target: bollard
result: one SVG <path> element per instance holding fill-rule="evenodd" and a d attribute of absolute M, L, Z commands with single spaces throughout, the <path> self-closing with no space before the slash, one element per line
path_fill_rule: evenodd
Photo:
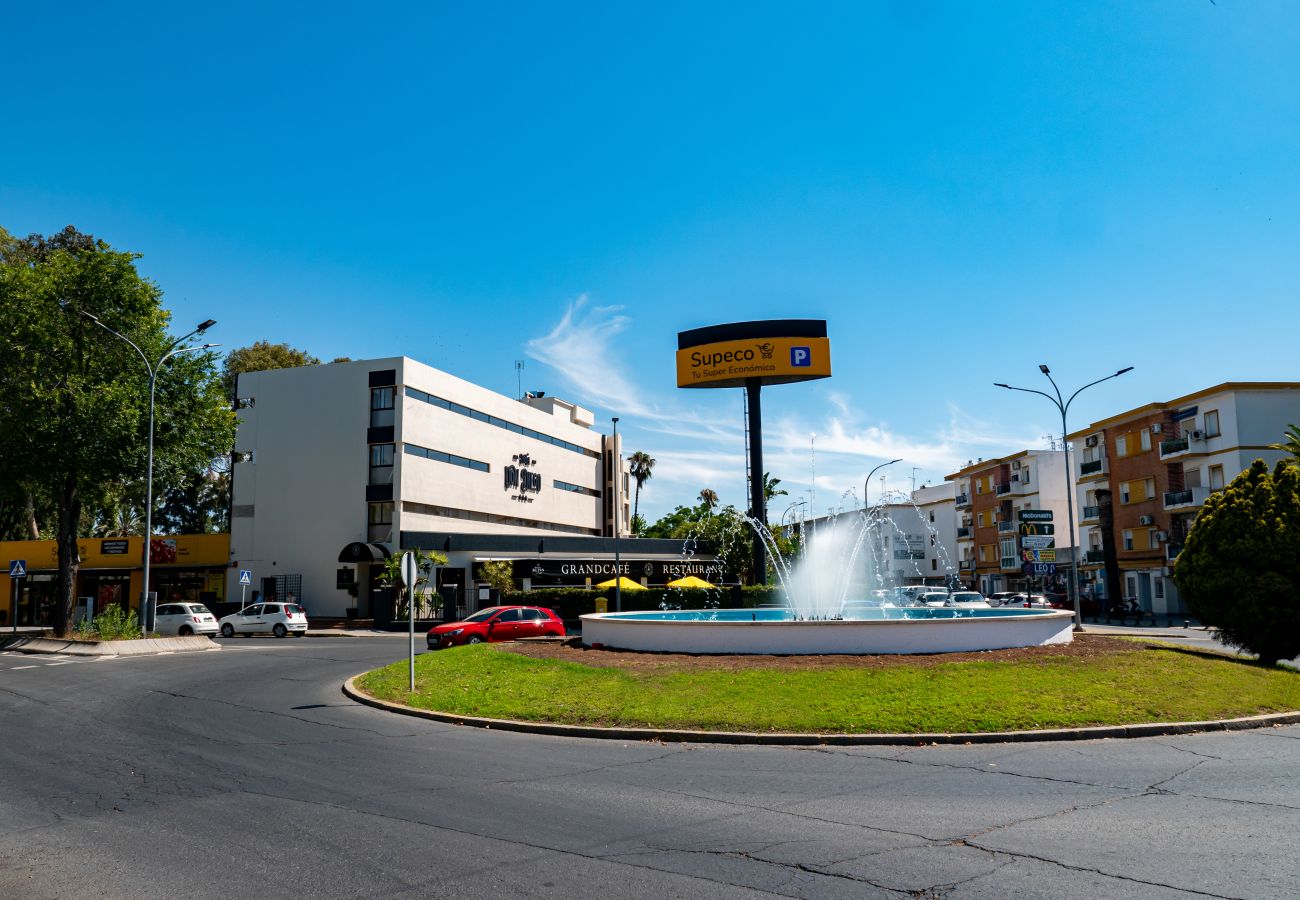
<path fill-rule="evenodd" d="M 595 599 L 595 609 L 596 613 L 602 614 L 608 612 L 608 599 L 604 597 L 599 597 Z"/>

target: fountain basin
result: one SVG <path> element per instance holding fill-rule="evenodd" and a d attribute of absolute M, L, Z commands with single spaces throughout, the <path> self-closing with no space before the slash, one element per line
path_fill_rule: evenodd
<path fill-rule="evenodd" d="M 587 614 L 582 616 L 582 638 L 585 645 L 639 651 L 720 654 L 808 655 L 813 654 L 920 654 L 987 650 L 1069 643 L 1072 639 L 1073 615 L 1067 611 L 1017 608 L 972 609 L 926 608 L 875 608 L 853 613 L 853 618 L 822 620 L 798 620 L 786 609 L 745 609 Z"/>

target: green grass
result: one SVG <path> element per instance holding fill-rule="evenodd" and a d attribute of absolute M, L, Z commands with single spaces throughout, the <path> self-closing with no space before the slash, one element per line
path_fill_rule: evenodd
<path fill-rule="evenodd" d="M 367 673 L 357 683 L 373 697 L 458 715 L 578 724 L 717 730 L 846 733 L 973 732 L 1214 719 L 1300 709 L 1300 672 L 1160 648 L 1145 648 L 1098 658 L 1041 657 L 1031 662 L 955 662 L 929 666 L 898 666 L 881 669 L 758 669 L 634 672 L 524 657 L 486 644 L 418 656 L 416 693 L 409 693 L 406 661 Z"/>

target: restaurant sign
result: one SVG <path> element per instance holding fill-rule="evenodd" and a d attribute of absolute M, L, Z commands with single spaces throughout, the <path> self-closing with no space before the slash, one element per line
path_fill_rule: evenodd
<path fill-rule="evenodd" d="M 574 559 L 554 559 L 512 560 L 512 576 L 517 579 L 527 579 L 546 584 L 584 585 L 589 578 L 594 584 L 620 575 L 638 582 L 645 580 L 650 584 L 659 585 L 690 575 L 698 577 L 715 584 L 737 583 L 736 574 L 724 572 L 721 563 L 713 560 L 657 560 L 623 559 L 617 564 L 612 560 Z"/>

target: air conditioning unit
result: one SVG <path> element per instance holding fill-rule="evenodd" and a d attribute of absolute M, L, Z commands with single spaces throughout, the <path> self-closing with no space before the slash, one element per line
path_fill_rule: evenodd
<path fill-rule="evenodd" d="M 1154 518 L 1150 515 L 1144 515 L 1139 517 L 1139 524 L 1145 526 L 1154 524 Z"/>
<path fill-rule="evenodd" d="M 1096 435 L 1092 435 L 1085 438 L 1085 447 L 1096 447 L 1098 444 L 1098 438 Z"/>
<path fill-rule="evenodd" d="M 1205 439 L 1205 433 L 1201 430 L 1192 430 L 1189 435 L 1190 439 L 1194 441 L 1201 441 Z"/>
<path fill-rule="evenodd" d="M 1159 434 L 1163 432 L 1163 425 L 1160 423 L 1153 423 L 1150 427 L 1150 431 L 1155 434 Z"/>
<path fill-rule="evenodd" d="M 1157 531 L 1155 535 L 1156 541 L 1162 543 L 1167 542 L 1168 538 L 1167 532 L 1163 531 Z"/>

